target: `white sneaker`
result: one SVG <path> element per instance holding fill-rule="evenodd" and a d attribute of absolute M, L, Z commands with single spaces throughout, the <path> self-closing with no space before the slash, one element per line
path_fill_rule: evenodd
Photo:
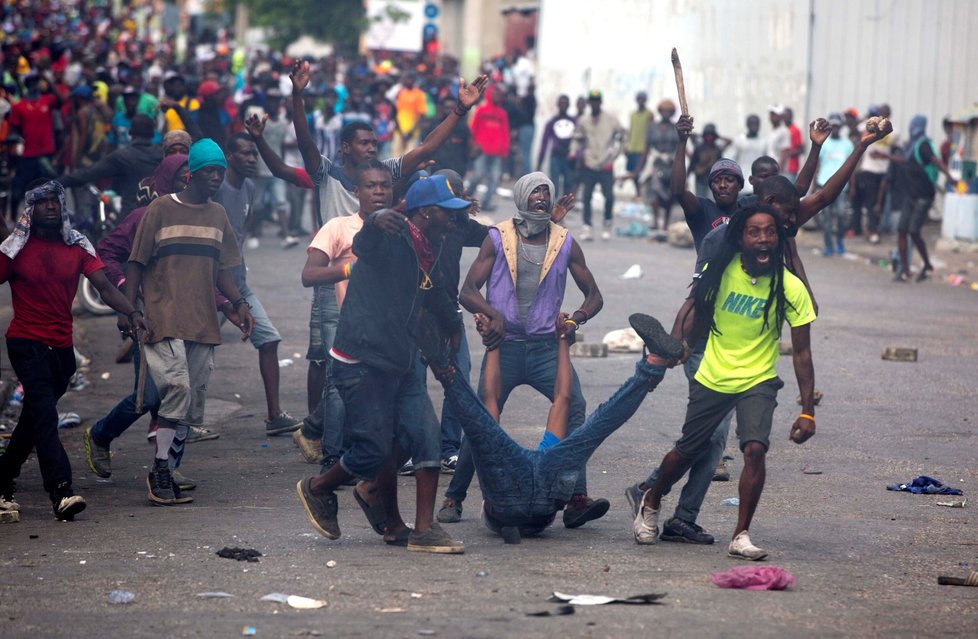
<path fill-rule="evenodd" d="M 580 237 L 580 241 L 592 241 L 592 231 L 590 225 L 583 225 L 581 230 Z"/>
<path fill-rule="evenodd" d="M 260 244 L 258 238 L 252 237 L 248 237 L 245 242 L 245 248 L 252 250 L 259 248 Z"/>
<path fill-rule="evenodd" d="M 15 501 L 11 500 L 7 500 L 0 496 L 0 511 L 20 511 L 20 505 Z"/>
<path fill-rule="evenodd" d="M 658 540 L 659 530 L 657 522 L 658 518 L 658 510 L 654 510 L 645 505 L 644 500 L 649 491 L 646 491 L 643 495 L 642 504 L 636 517 L 633 523 L 633 533 L 636 543 L 642 545 L 647 545 L 656 544 Z"/>
<path fill-rule="evenodd" d="M 756 561 L 764 559 L 768 554 L 766 551 L 753 545 L 750 539 L 748 532 L 745 530 L 738 534 L 730 543 L 728 547 L 728 556 L 735 558 Z"/>
<path fill-rule="evenodd" d="M 603 241 L 607 241 L 611 239 L 611 234 L 609 230 L 608 229 L 604 229 L 601 234 L 601 238 Z"/>
<path fill-rule="evenodd" d="M 282 243 L 282 249 L 288 249 L 297 246 L 299 242 L 298 238 L 290 235 L 285 237 Z"/>

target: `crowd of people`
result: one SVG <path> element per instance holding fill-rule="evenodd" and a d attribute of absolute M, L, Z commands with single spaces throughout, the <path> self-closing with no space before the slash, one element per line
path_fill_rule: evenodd
<path fill-rule="evenodd" d="M 603 517 L 611 504 L 588 494 L 586 461 L 605 439 L 629 420 L 671 367 L 682 365 L 690 383 L 689 404 L 679 440 L 647 479 L 628 487 L 635 542 L 715 543 L 695 521 L 711 481 L 719 475 L 732 414 L 743 458 L 738 521 L 728 548 L 732 557 L 756 560 L 768 555 L 748 535 L 764 485 L 764 467 L 780 381 L 775 368 L 783 325 L 788 322 L 802 409 L 790 432 L 799 445 L 815 434 L 814 368 L 809 345 L 818 307 L 794 239 L 797 229 L 822 213 L 827 253 L 844 250 L 845 226 L 835 204 L 853 182 L 871 234 L 881 232 L 885 195 L 895 202 L 898 181 L 907 189 L 898 228 L 903 248 L 908 234 L 928 261 L 920 235 L 942 159 L 923 133 L 927 123 L 916 117 L 904 142 L 885 118 L 869 127 L 835 113 L 810 123 L 807 158 L 789 108 L 770 107 L 771 132 L 762 143 L 758 116 L 748 116 L 746 133 L 730 141 L 708 124 L 696 136 L 693 118 L 663 99 L 652 116 L 641 93 L 627 129 L 604 109 L 600 90 L 582 96 L 572 117 L 568 95 L 545 125 L 534 168 L 532 149 L 536 109 L 531 66 L 518 56 L 488 63 L 483 74 L 466 83 L 450 59 L 374 62 L 328 58 L 315 65 L 272 53 L 237 54 L 219 37 L 182 61 L 170 42 L 158 46 L 142 36 L 141 5 L 116 18 L 84 3 L 51 2 L 6 13 L 4 54 L 7 145 L 16 147 L 9 212 L 15 222 L 0 232 L 0 280 L 11 286 L 14 316 L 7 333 L 8 357 L 24 389 L 23 412 L 0 462 L 0 507 L 16 510 L 15 481 L 33 448 L 57 519 L 72 520 L 86 505 L 72 489 L 70 463 L 57 433 L 57 405 L 74 370 L 71 304 L 80 275 L 88 278 L 118 315 L 119 330 L 133 339 L 134 390 L 84 434 L 86 464 L 99 478 L 112 476 L 111 443 L 148 411 L 155 455 L 145 488 L 152 505 L 174 506 L 191 502 L 196 483 L 180 471 L 188 443 L 219 436 L 204 425 L 204 407 L 223 315 L 256 347 L 266 403 L 265 436 L 291 435 L 305 461 L 320 464 L 320 473 L 297 482 L 298 501 L 315 530 L 333 540 L 340 536 L 337 490 L 345 485 L 383 542 L 420 552 L 462 553 L 465 546 L 440 525 L 460 522 L 469 484 L 478 473 L 485 524 L 510 544 L 550 526 L 558 513 L 569 530 Z M 625 152 L 628 175 L 668 222 L 670 206 L 679 203 L 697 250 L 693 284 L 671 326 L 638 312 L 628 319 L 647 349 L 630 378 L 590 416 L 568 351 L 578 329 L 602 310 L 603 297 L 583 253 L 591 234 L 593 187 L 605 195 L 601 237 L 609 239 L 614 211 L 615 159 Z M 311 290 L 306 418 L 294 418 L 279 402 L 278 330 L 247 280 L 245 253 L 256 248 L 264 220 L 276 225 L 285 249 L 310 236 L 299 282 Z M 538 449 L 521 448 L 499 424 L 511 390 L 530 385 L 551 401 Z M 117 225 L 95 245 L 74 227 L 87 216 L 83 186 L 109 179 L 123 198 Z M 477 222 L 473 213 L 490 210 L 502 170 L 514 177 L 514 216 L 490 227 Z M 461 307 L 471 313 L 485 350 L 477 392 L 468 384 L 472 365 Z M 416 478 L 416 513 L 411 527 L 398 511 L 397 472 L 406 466 Z M 658 525 L 664 495 L 689 471 L 674 516 Z M 429 368 L 446 389 L 440 421 L 424 384 Z M 573 313 L 563 309 L 568 274 L 585 298 Z M 583 224 L 575 234 L 563 223 L 582 191 Z M 459 266 L 464 246 L 479 250 L 464 279 Z M 437 512 L 439 473 L 454 475 Z M 72 215 L 65 189 L 76 188 Z M 907 179 L 889 175 L 899 164 Z"/>

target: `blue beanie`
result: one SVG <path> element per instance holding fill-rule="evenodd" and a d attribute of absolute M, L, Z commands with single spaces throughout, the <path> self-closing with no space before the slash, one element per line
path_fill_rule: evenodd
<path fill-rule="evenodd" d="M 223 168 L 227 168 L 227 164 L 224 153 L 216 142 L 209 138 L 203 138 L 192 144 L 189 151 L 188 167 L 191 174 L 207 166 L 219 166 Z"/>

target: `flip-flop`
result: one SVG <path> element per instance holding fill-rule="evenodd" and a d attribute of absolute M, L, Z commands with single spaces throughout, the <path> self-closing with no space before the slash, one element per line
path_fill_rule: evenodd
<path fill-rule="evenodd" d="M 366 501 L 360 494 L 358 490 L 354 487 L 353 493 L 356 501 L 363 511 L 367 519 L 374 531 L 378 534 L 383 536 L 386 532 L 386 514 L 382 504 L 369 505 Z"/>
<path fill-rule="evenodd" d="M 410 536 L 414 529 L 407 527 L 393 539 L 389 540 L 385 538 L 384 541 L 387 545 L 402 547 L 407 547 Z"/>

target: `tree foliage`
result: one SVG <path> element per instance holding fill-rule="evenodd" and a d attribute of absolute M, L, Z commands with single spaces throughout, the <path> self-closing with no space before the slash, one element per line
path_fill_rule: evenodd
<path fill-rule="evenodd" d="M 272 45 L 281 49 L 304 34 L 321 41 L 329 42 L 343 49 L 356 49 L 360 36 L 368 25 L 363 0 L 241 0 L 250 10 L 251 20 L 255 25 L 267 27 L 272 33 Z"/>

